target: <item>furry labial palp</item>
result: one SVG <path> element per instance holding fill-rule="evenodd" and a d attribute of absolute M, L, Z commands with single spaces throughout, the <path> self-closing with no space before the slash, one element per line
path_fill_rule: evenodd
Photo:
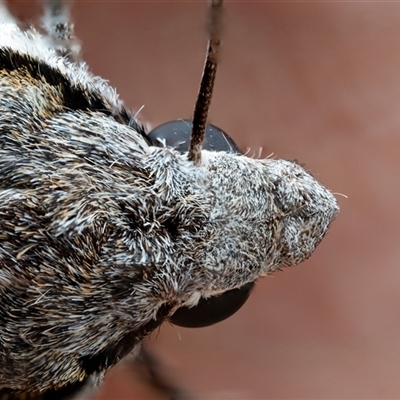
<path fill-rule="evenodd" d="M 44 34 L 32 28 L 22 32 L 5 6 L 1 3 L 0 28 L 0 399 L 56 399 L 68 398 L 100 383 L 106 371 L 127 355 L 137 352 L 142 340 L 165 321 L 176 321 L 194 326 L 188 315 L 177 318 L 181 309 L 194 310 L 209 299 L 249 287 L 259 278 L 307 259 L 325 235 L 339 208 L 334 196 L 298 163 L 276 159 L 254 159 L 220 147 L 220 141 L 211 140 L 211 150 L 202 149 L 193 163 L 187 152 L 165 146 L 160 132 L 148 136 L 145 128 L 126 108 L 106 81 L 92 74 L 80 59 L 66 3 L 55 0 L 45 1 Z M 193 140 L 188 132 L 186 150 Z M 221 319 L 211 318 L 202 325 Z"/>

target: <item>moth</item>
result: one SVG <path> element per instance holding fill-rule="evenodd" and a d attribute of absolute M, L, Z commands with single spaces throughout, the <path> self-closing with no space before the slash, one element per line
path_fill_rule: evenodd
<path fill-rule="evenodd" d="M 233 141 L 219 129 L 206 125 L 218 55 L 222 0 L 210 0 L 209 46 L 199 95 L 193 119 L 163 126 L 149 132 L 118 98 L 115 91 L 105 80 L 93 75 L 81 58 L 66 2 L 59 0 L 44 1 L 43 31 L 32 27 L 23 31 L 2 2 L 0 9 L 0 205 L 0 399 L 62 399 L 73 398 L 100 384 L 106 371 L 126 356 L 137 353 L 142 340 L 165 321 L 185 326 L 206 326 L 228 317 L 244 303 L 257 279 L 288 266 L 299 264 L 309 257 L 325 235 L 339 208 L 335 197 L 298 163 L 279 159 L 257 159 L 243 156 Z"/>

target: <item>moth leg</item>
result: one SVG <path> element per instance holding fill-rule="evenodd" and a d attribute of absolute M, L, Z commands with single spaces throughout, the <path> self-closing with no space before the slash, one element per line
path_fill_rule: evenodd
<path fill-rule="evenodd" d="M 135 369 L 143 381 L 146 382 L 149 387 L 156 391 L 166 400 L 194 400 L 193 395 L 181 387 L 177 383 L 173 382 L 166 372 L 167 370 L 155 353 L 151 351 L 142 345 L 139 355 L 134 358 L 128 360 Z"/>
<path fill-rule="evenodd" d="M 9 10 L 5 1 L 0 0 L 0 23 L 10 23 L 17 24 L 17 20 L 13 17 Z"/>
<path fill-rule="evenodd" d="M 50 44 L 59 54 L 59 55 L 67 58 L 72 62 L 76 62 L 80 61 L 80 52 L 81 48 L 79 43 L 74 34 L 74 25 L 71 21 L 70 16 L 70 1 L 60 0 L 43 0 L 44 8 L 44 15 L 42 19 L 43 27 L 47 33 Z"/>

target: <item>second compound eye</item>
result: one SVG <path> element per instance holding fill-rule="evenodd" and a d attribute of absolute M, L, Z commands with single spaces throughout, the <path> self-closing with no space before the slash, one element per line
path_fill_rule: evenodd
<path fill-rule="evenodd" d="M 192 126 L 192 122 L 189 120 L 176 120 L 161 125 L 152 130 L 147 137 L 151 144 L 152 145 L 158 147 L 167 147 L 172 148 L 182 153 L 188 152 L 189 148 L 190 138 Z M 205 139 L 203 143 L 203 149 L 211 151 L 220 151 L 237 154 L 242 154 L 239 148 L 229 135 L 220 129 L 208 123 L 206 127 Z"/>
<path fill-rule="evenodd" d="M 253 281 L 239 288 L 226 291 L 220 295 L 208 298 L 202 298 L 197 305 L 191 308 L 185 307 L 179 308 L 170 318 L 170 322 L 179 326 L 192 328 L 209 326 L 222 321 L 228 318 L 238 311 L 244 304 L 247 300 L 255 284 Z"/>

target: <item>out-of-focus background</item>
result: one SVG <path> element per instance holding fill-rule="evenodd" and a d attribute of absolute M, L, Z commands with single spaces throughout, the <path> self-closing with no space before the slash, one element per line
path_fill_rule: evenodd
<path fill-rule="evenodd" d="M 231 2 L 227 1 L 223 46 L 210 120 L 230 134 L 244 150 L 250 148 L 250 154 L 274 155 L 280 158 L 297 159 L 334 192 L 345 194 L 347 199 L 338 194 L 341 211 L 329 233 L 310 260 L 301 265 L 260 280 L 254 293 L 241 311 L 223 323 L 207 328 L 192 330 L 165 325 L 146 343 L 158 356 L 171 379 L 201 399 L 302 399 L 400 398 L 400 2 Z M 136 110 L 145 105 L 139 116 L 153 126 L 173 119 L 191 116 L 201 72 L 206 44 L 206 1 L 156 2 L 76 1 L 73 13 L 84 56 L 95 73 L 107 79 L 115 86 L 128 107 Z M 162 399 L 161 395 L 145 385 L 127 364 L 109 372 L 104 387 L 93 399 Z M 37 16 L 40 11 L 35 2 L 13 1 L 13 9 L 22 17 Z"/>

